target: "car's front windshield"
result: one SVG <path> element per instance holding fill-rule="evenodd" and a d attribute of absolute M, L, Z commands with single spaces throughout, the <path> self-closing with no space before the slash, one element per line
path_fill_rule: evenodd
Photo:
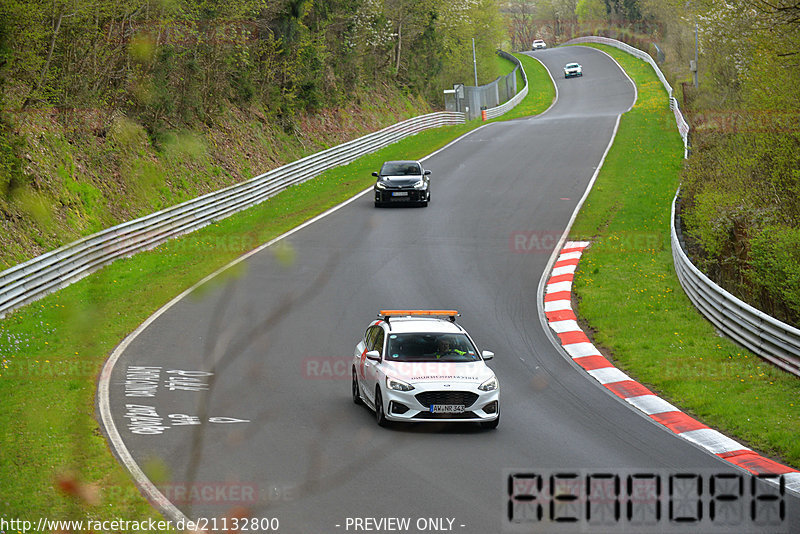
<path fill-rule="evenodd" d="M 420 175 L 421 171 L 419 165 L 413 162 L 388 162 L 383 165 L 380 175 L 385 176 L 401 176 Z"/>
<path fill-rule="evenodd" d="M 409 362 L 471 362 L 480 360 L 475 347 L 465 334 L 423 333 L 398 333 L 389 335 L 386 352 L 388 361 Z"/>

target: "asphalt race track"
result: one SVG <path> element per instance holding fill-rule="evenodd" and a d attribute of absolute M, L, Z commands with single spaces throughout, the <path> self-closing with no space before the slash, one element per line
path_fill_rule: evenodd
<path fill-rule="evenodd" d="M 255 518 L 278 518 L 281 533 L 380 531 L 492 533 L 497 532 L 743 532 L 760 531 L 748 516 L 751 504 L 771 506 L 767 500 L 752 496 L 748 475 L 660 427 L 597 384 L 551 344 L 540 323 L 535 292 L 550 256 L 609 144 L 618 116 L 633 104 L 636 90 L 611 58 L 590 48 L 570 47 L 535 52 L 554 76 L 560 98 L 545 114 L 531 119 L 489 124 L 424 161 L 431 174 L 432 198 L 429 208 L 374 209 L 369 193 L 283 239 L 282 248 L 268 247 L 172 306 L 136 336 L 117 360 L 109 380 L 111 416 L 127 451 L 181 512 L 192 518 L 246 514 Z M 370 411 L 350 399 L 350 362 L 356 342 L 379 309 L 454 308 L 480 348 L 497 353 L 491 364 L 501 383 L 501 423 L 496 431 L 484 431 L 476 425 L 421 425 L 378 428 Z M 541 521 L 534 508 L 517 508 L 513 525 L 508 519 L 508 475 L 572 473 L 620 475 L 622 495 L 628 479 L 647 485 L 660 476 L 660 497 L 681 495 L 668 481 L 703 480 L 702 498 L 708 500 L 712 475 L 744 476 L 743 516 L 709 521 L 710 504 L 704 500 L 701 527 L 669 520 L 694 517 L 695 511 L 662 505 L 656 517 L 654 499 L 631 502 L 642 523 L 626 524 L 626 501 L 621 497 L 621 519 L 614 520 L 613 503 L 599 525 L 587 523 L 585 499 L 573 510 L 543 506 Z M 789 532 L 800 524 L 798 499 L 785 495 L 785 519 L 764 528 L 763 532 Z M 583 64 L 584 77 L 564 80 L 562 68 L 570 60 Z M 548 516 L 580 516 L 578 524 L 546 522 Z M 407 517 L 410 527 L 387 520 Z"/>

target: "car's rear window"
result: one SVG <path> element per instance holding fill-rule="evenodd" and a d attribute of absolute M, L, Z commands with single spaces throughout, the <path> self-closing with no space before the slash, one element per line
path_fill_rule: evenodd
<path fill-rule="evenodd" d="M 400 333 L 389 335 L 386 354 L 386 360 L 391 361 L 414 362 L 470 362 L 480 360 L 475 347 L 465 334 L 419 333 Z"/>
<path fill-rule="evenodd" d="M 396 176 L 419 175 L 422 173 L 419 165 L 415 163 L 386 162 L 383 166 L 380 174 L 386 176 Z"/>

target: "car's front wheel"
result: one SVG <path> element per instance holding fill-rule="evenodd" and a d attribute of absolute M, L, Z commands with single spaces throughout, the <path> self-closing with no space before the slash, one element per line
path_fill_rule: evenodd
<path fill-rule="evenodd" d="M 384 410 L 382 395 L 379 387 L 377 386 L 375 396 L 375 405 L 376 421 L 379 426 L 384 427 L 387 425 L 387 421 Z"/>
<path fill-rule="evenodd" d="M 355 368 L 353 368 L 352 373 L 352 394 L 353 402 L 358 405 L 363 402 L 360 396 L 358 381 Z"/>

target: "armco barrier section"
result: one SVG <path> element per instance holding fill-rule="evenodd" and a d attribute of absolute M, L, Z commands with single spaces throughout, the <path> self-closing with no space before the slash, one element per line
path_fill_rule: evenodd
<path fill-rule="evenodd" d="M 688 158 L 688 143 L 689 125 L 685 120 L 679 108 L 678 102 L 673 95 L 673 90 L 655 61 L 649 54 L 625 43 L 614 39 L 595 36 L 589 36 L 572 39 L 564 43 L 564 45 L 587 43 L 602 44 L 614 47 L 622 50 L 632 55 L 649 63 L 666 90 L 668 94 L 671 109 L 674 113 L 677 127 L 684 143 L 684 156 Z"/>
<path fill-rule="evenodd" d="M 778 320 L 758 310 L 737 298 L 717 285 L 692 264 L 684 250 L 679 221 L 676 217 L 676 204 L 679 191 L 673 199 L 671 225 L 671 240 L 674 264 L 681 285 L 689 298 L 702 314 L 723 333 L 762 358 L 791 373 L 800 376 L 800 330 Z M 564 44 L 597 43 L 615 47 L 650 63 L 669 95 L 670 107 L 674 112 L 677 126 L 684 142 L 684 156 L 688 158 L 688 142 L 689 126 L 685 120 L 673 95 L 671 87 L 650 55 L 625 43 L 613 39 L 592 36 L 573 39 Z"/>
<path fill-rule="evenodd" d="M 512 55 L 503 51 L 498 51 L 498 54 L 507 59 L 515 63 L 521 71 L 523 79 L 523 88 L 513 98 L 498 106 L 484 110 L 482 113 L 484 120 L 495 118 L 500 116 L 512 109 L 522 101 L 528 93 L 529 89 L 528 79 L 520 61 Z"/>
<path fill-rule="evenodd" d="M 682 287 L 690 299 L 701 312 L 717 329 L 754 353 L 787 371 L 800 377 L 800 330 L 778 320 L 756 309 L 732 295 L 718 286 L 692 264 L 685 252 L 681 231 L 680 216 L 676 208 L 679 196 L 678 192 L 673 200 L 671 223 L 671 242 L 675 268 Z"/>
<path fill-rule="evenodd" d="M 406 120 L 376 132 L 298 160 L 241 183 L 199 197 L 144 217 L 115 226 L 79 240 L 15 266 L 0 273 L 0 316 L 72 283 L 119 258 L 152 248 L 173 237 L 191 232 L 263 201 L 292 185 L 301 183 L 316 176 L 329 169 L 346 164 L 360 157 L 427 129 L 465 123 L 465 114 L 456 112 L 438 112 Z"/>

